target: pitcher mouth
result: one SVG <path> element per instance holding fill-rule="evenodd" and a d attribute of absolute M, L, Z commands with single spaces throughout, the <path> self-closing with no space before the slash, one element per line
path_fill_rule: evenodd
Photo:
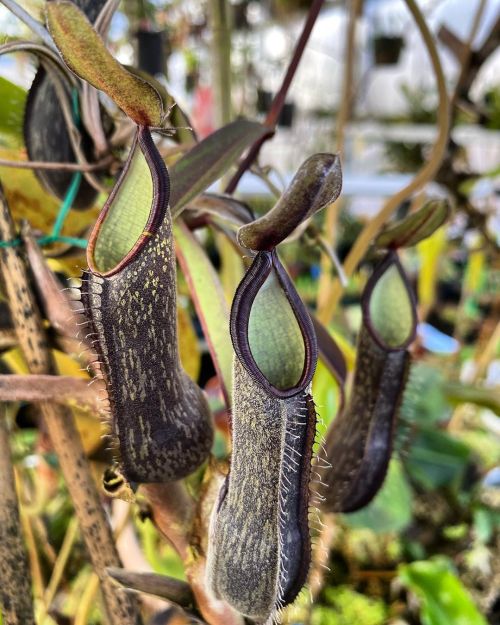
<path fill-rule="evenodd" d="M 404 351 L 415 339 L 418 321 L 417 318 L 415 294 L 409 283 L 408 278 L 400 262 L 397 252 L 390 250 L 382 261 L 377 266 L 367 282 L 362 298 L 361 305 L 364 322 L 368 331 L 379 347 L 388 352 Z M 411 310 L 411 323 L 403 340 L 398 345 L 391 345 L 387 343 L 377 328 L 370 310 L 370 302 L 374 291 L 379 281 L 390 268 L 396 269 L 405 288 Z"/>
<path fill-rule="evenodd" d="M 317 359 L 317 348 L 316 335 L 311 319 L 294 286 L 278 257 L 275 250 L 271 251 L 262 251 L 257 254 L 250 268 L 241 282 L 235 294 L 231 311 L 230 326 L 230 332 L 234 350 L 239 360 L 248 372 L 262 388 L 272 396 L 283 399 L 295 396 L 306 388 L 310 384 L 315 370 Z M 296 384 L 288 388 L 279 388 L 269 381 L 259 367 L 252 353 L 248 334 L 250 313 L 254 301 L 260 289 L 273 270 L 292 309 L 301 332 L 304 343 L 304 363 L 301 375 Z"/>
<path fill-rule="evenodd" d="M 151 136 L 149 128 L 144 126 L 138 126 L 130 152 L 124 167 L 108 198 L 105 203 L 89 238 L 87 250 L 87 262 L 91 272 L 102 276 L 109 277 L 121 271 L 134 259 L 147 244 L 151 237 L 155 235 L 166 214 L 170 193 L 170 181 L 167 169 Z M 116 203 L 133 167 L 134 158 L 145 158 L 151 177 L 151 203 L 147 217 L 142 222 L 139 216 L 140 211 L 135 210 L 135 206 L 126 206 L 126 210 L 120 215 L 114 215 L 114 218 L 122 216 L 130 221 L 131 228 L 137 230 L 137 237 L 129 244 L 124 243 L 125 250 L 123 256 L 110 266 L 96 258 L 100 245 L 104 245 L 102 238 L 105 234 L 106 226 L 111 227 L 109 220 L 116 208 Z"/>

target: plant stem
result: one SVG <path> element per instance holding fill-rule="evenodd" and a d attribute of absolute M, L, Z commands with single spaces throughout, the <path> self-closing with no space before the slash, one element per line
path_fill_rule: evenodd
<path fill-rule="evenodd" d="M 21 531 L 21 523 L 15 485 L 15 481 L 8 435 L 5 404 L 0 406 L 0 477 L 1 481 L 0 496 L 0 605 L 5 625 L 35 625 L 31 586 L 31 578 L 26 550 Z"/>
<path fill-rule="evenodd" d="M 336 122 L 336 151 L 345 161 L 345 128 L 351 115 L 354 89 L 354 69 L 356 57 L 356 48 L 355 44 L 356 36 L 357 19 L 362 7 L 363 0 L 353 0 L 350 5 L 346 36 L 344 73 L 341 99 Z M 337 229 L 336 224 L 343 200 L 342 196 L 326 208 L 323 230 L 326 244 L 328 249 L 333 251 Z M 321 308 L 324 294 L 329 292 L 332 281 L 330 260 L 324 248 L 320 260 L 321 271 L 317 299 L 317 307 Z M 345 275 L 342 281 L 343 286 L 346 286 Z M 342 275 L 336 266 L 337 275 Z"/>
<path fill-rule="evenodd" d="M 453 116 L 456 117 L 456 105 L 462 95 L 464 87 L 469 84 L 468 77 L 470 71 L 474 40 L 477 34 L 486 5 L 486 0 L 480 0 L 475 14 L 470 32 L 467 41 L 462 49 L 459 60 L 461 64 L 460 74 L 456 83 L 455 88 L 450 101 L 450 106 Z"/>
<path fill-rule="evenodd" d="M 415 0 L 405 0 L 412 14 L 419 29 L 430 57 L 437 84 L 439 96 L 438 115 L 438 135 L 429 159 L 423 166 L 408 185 L 388 199 L 380 211 L 371 221 L 367 223 L 358 237 L 344 262 L 344 273 L 350 279 L 374 238 L 388 219 L 402 203 L 432 179 L 439 169 L 446 151 L 449 131 L 449 104 L 444 75 L 433 37 Z M 332 283 L 324 303 L 318 313 L 318 317 L 324 324 L 328 324 L 336 309 L 343 290 L 340 282 L 337 277 Z"/>
<path fill-rule="evenodd" d="M 206 588 L 205 575 L 206 560 L 195 534 L 195 528 L 199 521 L 194 501 L 187 491 L 183 482 L 173 482 L 168 484 L 145 484 L 140 487 L 150 502 L 152 510 L 152 519 L 157 527 L 172 545 L 183 561 L 187 579 L 195 597 L 198 608 L 208 625 L 243 625 L 243 618 L 235 612 L 225 602 L 215 599 Z"/>
<path fill-rule="evenodd" d="M 71 376 L 36 374 L 0 374 L 0 402 L 7 402 L 22 401 L 35 403 L 42 402 L 50 402 L 68 406 L 75 405 L 89 408 L 98 415 L 104 413 L 108 410 L 101 400 L 99 394 L 99 387 L 89 386 L 89 379 Z"/>
<path fill-rule="evenodd" d="M 122 569 L 109 568 L 108 571 L 111 577 L 120 585 L 138 592 L 150 594 L 160 597 L 184 607 L 191 608 L 194 603 L 194 598 L 190 585 L 183 581 L 163 575 L 159 575 L 151 572 L 139 572 L 129 571 Z"/>
<path fill-rule="evenodd" d="M 215 93 L 216 126 L 222 126 L 228 124 L 231 120 L 231 33 L 228 12 L 229 8 L 227 0 L 211 0 L 210 4 L 210 8 L 212 27 L 212 52 Z"/>
<path fill-rule="evenodd" d="M 14 1 L 16 0 L 0 0 L 8 9 L 29 27 L 31 31 L 39 37 L 45 44 L 51 48 L 55 48 L 52 38 L 46 28 L 39 21 L 34 18 L 23 8 Z"/>
<path fill-rule="evenodd" d="M 105 570 L 107 566 L 120 566 L 110 527 L 107 521 L 72 414 L 68 409 L 44 401 L 41 405 L 42 415 L 53 447 L 58 457 L 59 463 L 75 507 L 81 531 L 94 568 L 100 579 L 102 591 L 110 625 L 137 625 L 141 623 L 137 605 L 134 600 L 115 587 Z M 7 247 L 0 249 L 0 268 L 12 318 L 17 334 L 19 344 L 31 372 L 37 374 L 56 374 L 57 370 L 47 343 L 40 315 L 30 287 L 25 264 L 18 248 Z M 17 235 L 3 192 L 0 187 L 0 239 L 6 241 L 15 239 Z"/>
<path fill-rule="evenodd" d="M 241 163 L 233 177 L 230 181 L 226 188 L 226 193 L 230 194 L 234 192 L 242 176 L 250 167 L 257 158 L 263 143 L 272 136 L 285 102 L 287 94 L 294 77 L 313 28 L 323 4 L 325 0 L 313 0 L 301 33 L 281 86 L 272 103 L 264 124 L 265 126 L 269 127 L 270 132 L 257 140 L 250 149 L 246 157 Z"/>
<path fill-rule="evenodd" d="M 113 161 L 114 158 L 110 156 L 96 163 L 79 164 L 79 163 L 54 162 L 38 161 L 22 161 L 16 160 L 0 159 L 0 167 L 10 167 L 18 169 L 49 170 L 83 172 L 90 172 L 107 168 Z"/>
<path fill-rule="evenodd" d="M 43 608 L 38 615 L 39 622 L 43 623 L 52 602 L 55 596 L 62 577 L 72 549 L 78 534 L 78 525 L 76 517 L 72 517 L 68 525 L 61 548 L 58 554 L 57 559 L 53 567 L 52 573 L 49 584 L 45 592 Z"/>

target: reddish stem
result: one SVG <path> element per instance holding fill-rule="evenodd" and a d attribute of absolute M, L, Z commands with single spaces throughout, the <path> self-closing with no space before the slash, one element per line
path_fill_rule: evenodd
<path fill-rule="evenodd" d="M 244 160 L 240 164 L 237 171 L 228 184 L 225 191 L 230 195 L 234 192 L 241 178 L 245 172 L 252 164 L 256 159 L 264 142 L 274 135 L 275 128 L 283 108 L 288 91 L 292 82 L 315 23 L 324 2 L 324 0 L 313 0 L 301 34 L 298 41 L 281 86 L 279 90 L 274 98 L 264 123 L 265 126 L 269 127 L 269 133 L 261 137 L 253 144 Z"/>

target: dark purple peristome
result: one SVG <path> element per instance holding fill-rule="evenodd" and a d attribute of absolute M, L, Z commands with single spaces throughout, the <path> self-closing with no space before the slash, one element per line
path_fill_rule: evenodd
<path fill-rule="evenodd" d="M 305 393 L 306 412 L 303 424 L 291 425 L 286 429 L 285 435 L 284 446 L 290 456 L 297 458 L 300 466 L 285 470 L 288 476 L 287 489 L 284 494 L 283 501 L 283 512 L 287 521 L 286 525 L 283 529 L 281 541 L 284 566 L 281 580 L 283 588 L 283 604 L 288 605 L 295 600 L 307 580 L 311 558 L 311 539 L 308 519 L 309 513 L 311 470 L 312 457 L 316 431 L 316 412 L 314 402 L 311 395 Z"/>
<path fill-rule="evenodd" d="M 363 321 L 359 337 L 353 385 L 347 406 L 335 419 L 327 434 L 326 447 L 327 460 L 332 465 L 327 469 L 319 469 L 323 484 L 319 489 L 324 498 L 323 509 L 328 512 L 353 512 L 367 505 L 378 492 L 384 481 L 391 456 L 397 414 L 406 382 L 410 360 L 407 348 L 414 338 L 416 327 L 415 299 L 405 273 L 395 252 L 389 252 L 376 268 L 366 286 L 362 298 Z M 378 280 L 392 265 L 396 266 L 407 288 L 413 311 L 413 323 L 407 339 L 398 347 L 388 347 L 377 333 L 370 318 L 369 311 L 370 298 Z"/>
<path fill-rule="evenodd" d="M 94 343 L 98 354 L 110 401 L 114 444 L 123 474 L 131 483 L 164 482 L 180 479 L 192 472 L 206 459 L 212 444 L 213 436 L 209 407 L 201 390 L 183 371 L 179 358 L 177 340 L 176 269 L 170 211 L 168 207 L 169 191 L 168 173 L 147 128 L 138 128 L 137 142 L 149 166 L 153 182 L 153 200 L 145 230 L 128 254 L 110 271 L 100 272 L 94 267 L 93 250 L 107 212 L 112 209 L 116 188 L 109 198 L 91 235 L 88 250 L 89 269 L 83 276 L 82 303 L 96 339 Z M 129 173 L 126 167 L 116 186 L 120 185 Z"/>
<path fill-rule="evenodd" d="M 237 357 L 248 372 L 262 388 L 272 396 L 282 399 L 292 397 L 305 389 L 310 383 L 315 370 L 317 359 L 317 345 L 315 331 L 310 317 L 290 278 L 280 261 L 275 250 L 258 252 L 251 266 L 237 288 L 232 305 L 230 321 L 230 330 L 233 346 Z M 295 386 L 288 389 L 280 389 L 273 385 L 262 373 L 254 359 L 250 347 L 248 333 L 249 322 L 252 305 L 257 294 L 272 271 L 274 271 L 295 315 L 304 340 L 305 352 L 304 366 L 301 377 Z"/>

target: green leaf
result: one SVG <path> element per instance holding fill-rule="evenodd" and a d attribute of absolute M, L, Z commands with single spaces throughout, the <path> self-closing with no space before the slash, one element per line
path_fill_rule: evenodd
<path fill-rule="evenodd" d="M 421 209 L 409 215 L 404 219 L 391 226 L 386 229 L 375 239 L 375 246 L 389 248 L 410 247 L 433 234 L 447 219 L 450 211 L 447 201 L 443 200 L 431 200 L 425 204 Z"/>
<path fill-rule="evenodd" d="M 158 93 L 149 83 L 130 73 L 112 56 L 86 16 L 74 3 L 67 0 L 53 0 L 47 3 L 47 25 L 57 47 L 68 67 L 77 75 L 105 93 L 133 120 L 139 125 L 148 126 L 161 126 L 163 119 L 162 101 Z"/>
<path fill-rule="evenodd" d="M 0 76 L 0 135 L 3 142 L 8 137 L 8 143 L 10 147 L 20 147 L 23 143 L 23 122 L 24 108 L 27 94 L 25 90 L 6 79 Z"/>
<path fill-rule="evenodd" d="M 403 396 L 400 412 L 400 417 L 409 424 L 421 426 L 437 424 L 450 418 L 450 407 L 443 394 L 443 373 L 441 369 L 419 361 L 411 366 L 407 384 Z"/>
<path fill-rule="evenodd" d="M 471 454 L 469 447 L 460 441 L 453 438 L 447 433 L 434 430 L 430 428 L 422 428 L 412 442 L 409 455 L 405 463 L 410 476 L 425 488 L 431 490 L 441 487 L 457 487 L 461 481 Z"/>
<path fill-rule="evenodd" d="M 229 311 L 222 286 L 219 277 L 205 251 L 193 234 L 180 219 L 174 226 L 174 232 L 176 243 L 176 253 L 191 294 L 192 299 L 199 317 L 220 382 L 226 395 L 226 399 L 229 399 L 231 391 L 232 367 L 233 351 L 229 331 Z"/>
<path fill-rule="evenodd" d="M 311 625 L 382 625 L 387 622 L 387 609 L 382 599 L 378 599 L 366 596 L 353 590 L 348 586 L 328 586 L 324 589 L 323 594 L 329 606 L 317 605 L 313 606 Z"/>
<path fill-rule="evenodd" d="M 243 119 L 239 119 L 217 130 L 195 146 L 170 168 L 171 188 L 170 204 L 173 218 L 177 216 L 188 202 L 206 189 L 228 171 L 246 149 L 258 139 L 268 133 L 269 129 L 258 123 Z"/>
<path fill-rule="evenodd" d="M 399 459 L 393 458 L 390 463 L 387 475 L 383 486 L 372 502 L 361 511 L 343 515 L 343 519 L 351 528 L 368 528 L 377 533 L 394 532 L 403 531 L 410 523 L 412 519 L 412 492 L 404 473 Z"/>
<path fill-rule="evenodd" d="M 491 410 L 500 417 L 500 389 L 497 387 L 483 388 L 472 385 L 462 384 L 457 382 L 453 383 L 445 383 L 443 389 L 444 393 L 450 403 L 457 405 L 464 403 L 472 403 Z"/>
<path fill-rule="evenodd" d="M 451 572 L 447 564 L 441 560 L 434 560 L 430 561 L 419 561 L 399 567 L 399 580 L 421 599 L 421 618 L 423 625 L 487 625 L 486 619 L 479 612 L 467 590 L 455 574 Z"/>
<path fill-rule="evenodd" d="M 141 541 L 145 556 L 153 571 L 159 574 L 167 575 L 176 579 L 185 580 L 184 568 L 181 559 L 172 547 L 162 539 L 157 529 L 148 518 L 144 522 L 138 523 L 136 528 L 141 537 Z"/>

